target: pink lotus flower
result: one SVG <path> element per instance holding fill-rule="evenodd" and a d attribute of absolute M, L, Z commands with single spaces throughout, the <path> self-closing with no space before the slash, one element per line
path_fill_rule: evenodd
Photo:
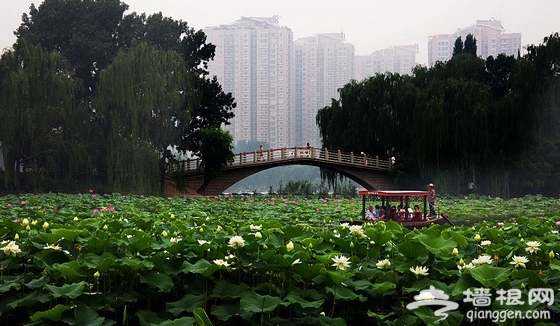
<path fill-rule="evenodd" d="M 498 222 L 497 225 L 499 227 L 503 227 L 505 224 L 502 222 Z"/>
<path fill-rule="evenodd" d="M 557 221 L 556 224 L 556 226 L 560 226 L 560 221 Z"/>
<path fill-rule="evenodd" d="M 93 214 L 95 214 L 99 213 L 99 210 L 97 209 L 93 209 Z"/>
<path fill-rule="evenodd" d="M 21 205 L 25 205 L 28 203 L 25 201 L 21 201 Z"/>

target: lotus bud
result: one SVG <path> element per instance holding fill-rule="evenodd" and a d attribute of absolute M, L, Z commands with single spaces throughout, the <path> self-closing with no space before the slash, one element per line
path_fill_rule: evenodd
<path fill-rule="evenodd" d="M 350 248 L 354 248 L 354 244 L 352 241 L 350 244 Z"/>
<path fill-rule="evenodd" d="M 77 216 L 76 215 L 73 219 L 74 222 L 77 222 L 79 220 Z"/>
<path fill-rule="evenodd" d="M 258 239 L 262 239 L 262 234 L 260 232 L 256 232 L 255 235 L 255 237 L 258 241 Z"/>
<path fill-rule="evenodd" d="M 29 220 L 26 218 L 25 217 L 22 221 L 22 225 L 24 226 L 28 226 L 29 224 Z"/>
<path fill-rule="evenodd" d="M 308 248 L 311 248 L 309 249 L 313 248 L 313 244 L 311 243 L 310 242 Z"/>
<path fill-rule="evenodd" d="M 44 229 L 48 229 L 49 227 L 49 223 L 48 222 L 44 222 L 43 227 Z"/>
<path fill-rule="evenodd" d="M 100 276 L 100 274 L 97 270 L 93 275 L 94 278 L 99 278 Z"/>
<path fill-rule="evenodd" d="M 105 231 L 108 231 L 108 226 L 105 224 L 103 227 L 104 232 Z"/>
<path fill-rule="evenodd" d="M 16 233 L 14 237 L 14 240 L 19 240 L 19 234 Z"/>
<path fill-rule="evenodd" d="M 175 215 L 173 214 L 171 214 L 170 217 L 170 219 L 175 219 Z"/>
<path fill-rule="evenodd" d="M 552 259 L 556 256 L 555 255 L 554 251 L 551 250 L 549 253 L 549 258 Z"/>
<path fill-rule="evenodd" d="M 32 229 L 30 227 L 28 224 L 25 229 L 28 231 Z"/>
<path fill-rule="evenodd" d="M 524 242 L 524 239 L 522 238 L 521 237 L 520 242 Z"/>
<path fill-rule="evenodd" d="M 286 247 L 287 251 L 292 251 L 294 249 L 294 245 L 292 241 L 290 241 L 290 242 L 286 244 Z"/>
<path fill-rule="evenodd" d="M 199 232 L 202 232 L 200 233 L 204 232 L 204 229 L 202 227 L 200 227 Z"/>
<path fill-rule="evenodd" d="M 525 289 L 525 287 L 526 287 L 524 283 L 521 283 L 520 287 L 521 289 Z"/>
<path fill-rule="evenodd" d="M 478 234 L 477 233 L 474 237 L 474 240 L 478 242 L 482 241 L 481 240 L 481 236 Z"/>
<path fill-rule="evenodd" d="M 452 251 L 452 255 L 455 256 L 457 256 L 459 253 L 458 248 L 454 248 Z"/>
<path fill-rule="evenodd" d="M 163 232 L 161 233 L 163 237 L 167 237 L 168 236 L 168 232 L 164 230 L 165 231 L 161 231 Z"/>
<path fill-rule="evenodd" d="M 268 247 L 265 243 L 263 246 L 263 250 L 264 248 L 265 250 L 269 248 Z"/>
<path fill-rule="evenodd" d="M 461 258 L 459 262 L 460 267 L 461 266 L 464 266 L 465 264 L 463 259 Z"/>

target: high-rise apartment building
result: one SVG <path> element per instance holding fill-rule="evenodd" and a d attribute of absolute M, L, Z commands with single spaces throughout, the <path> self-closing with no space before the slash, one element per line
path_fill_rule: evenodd
<path fill-rule="evenodd" d="M 232 133 L 235 141 L 246 140 L 265 142 L 274 148 L 294 146 L 295 135 L 293 130 L 294 118 L 294 63 L 293 34 L 289 28 L 278 25 L 278 16 L 272 17 L 243 17 L 231 24 L 204 28 L 208 42 L 216 45 L 215 58 L 209 64 L 210 75 L 216 75 L 225 92 L 231 92 L 235 97 L 237 104 L 231 124 L 225 128 Z"/>
<path fill-rule="evenodd" d="M 498 54 L 517 55 L 521 49 L 521 33 L 506 33 L 500 21 L 493 18 L 487 20 L 477 20 L 475 25 L 459 29 L 454 34 L 447 34 L 431 36 L 428 42 L 428 65 L 432 66 L 438 61 L 447 61 L 452 57 L 455 40 L 460 36 L 464 43 L 467 34 L 471 34 L 476 38 L 477 51 L 477 55 L 485 59 L 490 56 L 497 56 Z"/>
<path fill-rule="evenodd" d="M 311 146 L 319 147 L 321 144 L 316 119 L 317 111 L 330 104 L 332 98 L 338 99 L 338 89 L 354 79 L 354 62 L 355 50 L 353 45 L 345 42 L 344 33 L 321 33 L 309 37 L 301 38 L 295 41 L 295 146 L 302 146 L 309 142 Z"/>
<path fill-rule="evenodd" d="M 406 74 L 410 75 L 416 63 L 416 55 L 418 52 L 418 45 L 403 45 L 375 51 L 369 55 L 357 55 L 355 58 L 355 71 L 354 75 L 356 80 L 359 81 L 374 75 L 377 73 L 384 73 L 388 72 L 401 74 L 402 75 Z"/>

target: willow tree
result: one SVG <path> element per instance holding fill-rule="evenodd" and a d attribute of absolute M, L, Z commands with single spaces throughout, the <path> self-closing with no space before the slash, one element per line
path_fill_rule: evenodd
<path fill-rule="evenodd" d="M 357 153 L 364 152 L 368 154 L 382 157 L 401 156 L 407 152 L 401 144 L 410 144 L 412 137 L 409 133 L 410 127 L 413 123 L 408 113 L 413 111 L 415 103 L 415 88 L 408 77 L 397 74 L 386 73 L 373 76 L 360 82 L 353 81 L 345 85 L 339 90 L 340 100 L 333 99 L 331 105 L 319 110 L 316 119 L 322 138 L 324 147 L 338 149 Z M 332 173 L 321 170 L 322 177 L 328 179 L 330 184 L 334 185 L 334 178 Z"/>
<path fill-rule="evenodd" d="M 40 191 L 42 183 L 50 177 L 57 177 L 57 159 L 61 154 L 71 157 L 79 153 L 66 151 L 61 153 L 60 143 L 68 144 L 63 136 L 67 131 L 64 116 L 71 114 L 73 106 L 73 95 L 78 85 L 72 73 L 68 71 L 66 62 L 62 56 L 56 53 L 43 51 L 40 46 L 34 46 L 24 40 L 19 39 L 12 49 L 3 54 L 0 60 L 0 138 L 5 169 L 4 178 L 4 186 L 9 189 L 19 189 L 26 186 L 24 176 L 29 176 L 29 190 Z"/>
<path fill-rule="evenodd" d="M 138 192 L 154 192 L 163 190 L 166 162 L 166 150 L 178 143 L 181 134 L 178 128 L 180 121 L 188 121 L 190 116 L 184 105 L 186 91 L 189 87 L 189 75 L 186 71 L 184 62 L 180 55 L 173 51 L 158 50 L 142 42 L 133 44 L 128 52 L 121 51 L 107 70 L 102 72 L 97 96 L 94 102 L 95 110 L 103 125 L 107 139 L 107 154 L 108 182 L 114 186 L 115 190 L 120 190 L 125 187 Z"/>
<path fill-rule="evenodd" d="M 233 145 L 233 137 L 228 131 L 215 127 L 210 127 L 201 131 L 201 142 L 205 144 L 200 150 L 199 154 L 201 159 L 205 174 L 203 183 L 197 190 L 198 193 L 204 193 L 205 189 L 211 180 L 222 176 L 224 169 L 234 160 Z"/>

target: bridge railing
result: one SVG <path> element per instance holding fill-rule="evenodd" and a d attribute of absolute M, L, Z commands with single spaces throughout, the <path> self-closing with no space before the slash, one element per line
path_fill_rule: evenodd
<path fill-rule="evenodd" d="M 360 154 L 349 152 L 342 152 L 338 150 L 331 150 L 320 148 L 293 147 L 289 148 L 277 148 L 260 151 L 246 152 L 235 154 L 234 159 L 230 164 L 230 166 L 246 165 L 251 164 L 262 164 L 267 162 L 289 160 L 299 158 L 314 160 L 344 163 L 354 165 L 360 165 L 389 170 L 393 168 L 394 162 L 388 158 L 382 158 L 361 153 Z M 199 170 L 201 161 L 197 158 L 180 161 L 176 161 L 168 167 L 170 172 Z"/>

